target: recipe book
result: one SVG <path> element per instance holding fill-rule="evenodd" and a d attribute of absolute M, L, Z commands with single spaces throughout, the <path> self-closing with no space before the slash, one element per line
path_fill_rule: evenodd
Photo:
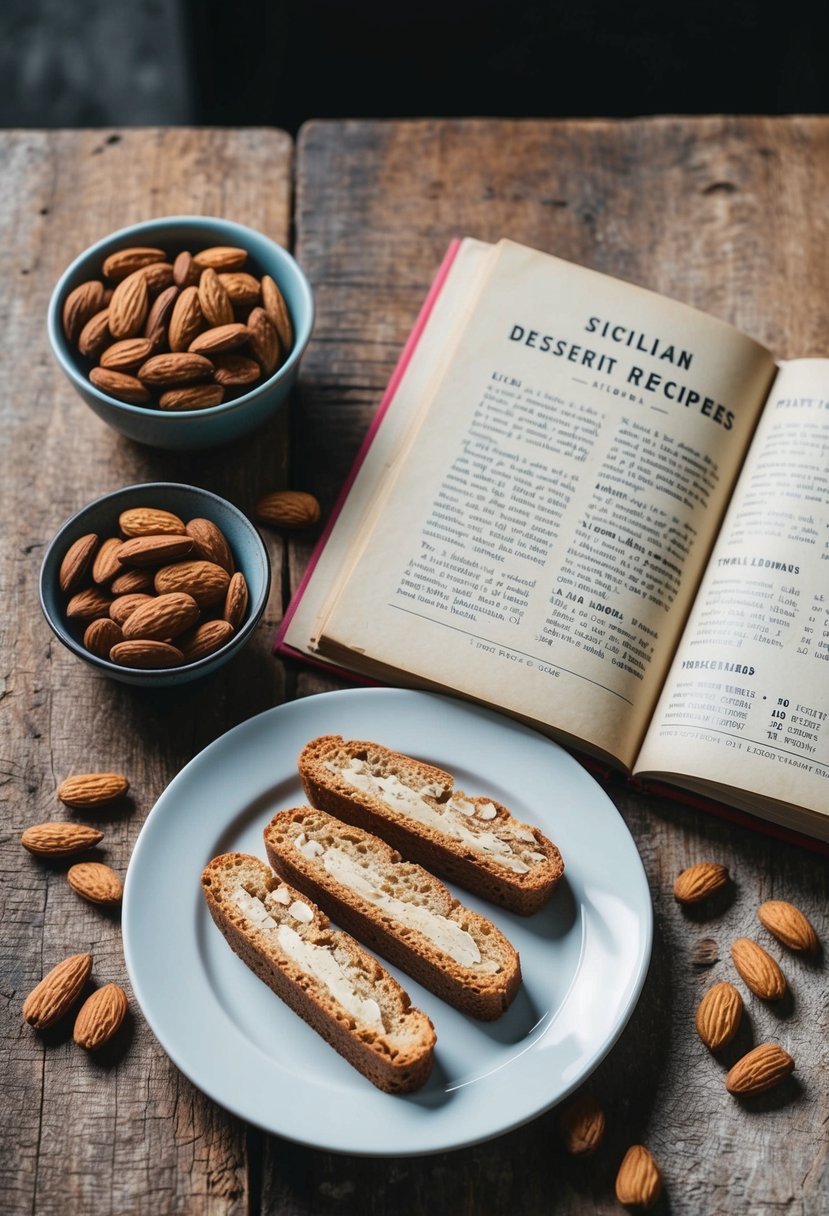
<path fill-rule="evenodd" d="M 277 649 L 368 679 L 459 694 L 521 719 L 566 745 L 643 783 L 705 797 L 823 842 L 829 841 L 829 359 L 777 361 L 772 352 L 726 323 L 659 295 L 507 240 L 492 245 L 468 238 L 452 243 L 353 469 L 277 637 Z"/>

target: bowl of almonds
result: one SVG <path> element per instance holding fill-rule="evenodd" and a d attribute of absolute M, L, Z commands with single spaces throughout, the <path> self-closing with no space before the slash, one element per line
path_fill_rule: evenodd
<path fill-rule="evenodd" d="M 220 445 L 259 428 L 283 406 L 295 382 L 314 322 L 314 300 L 308 280 L 290 253 L 268 237 L 243 225 L 215 217 L 184 216 L 159 218 L 119 230 L 91 246 L 71 263 L 53 290 L 48 313 L 48 334 L 58 363 L 83 400 L 105 422 L 135 442 L 173 450 L 195 450 Z"/>
<path fill-rule="evenodd" d="M 178 483 L 147 483 L 125 487 L 92 502 L 63 524 L 47 548 L 40 572 L 40 601 L 47 622 L 65 647 L 103 674 L 128 684 L 157 687 L 181 684 L 211 673 L 236 655 L 250 639 L 264 611 L 270 586 L 270 567 L 266 547 L 252 522 L 230 502 L 206 490 Z"/>

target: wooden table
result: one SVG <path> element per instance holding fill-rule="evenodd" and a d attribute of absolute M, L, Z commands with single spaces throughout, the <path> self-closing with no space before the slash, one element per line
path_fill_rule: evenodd
<path fill-rule="evenodd" d="M 622 121 L 459 121 L 311 123 L 301 131 L 296 151 L 286 134 L 266 129 L 2 133 L 2 319 L 4 475 L 2 573 L 4 814 L 2 838 L 2 1131 L 0 1208 L 16 1214 L 189 1213 L 609 1213 L 619 1211 L 612 1185 L 622 1152 L 634 1140 L 648 1144 L 664 1171 L 666 1214 L 815 1214 L 829 1211 L 829 1080 L 826 966 L 785 956 L 792 997 L 780 1010 L 749 997 L 744 1046 L 773 1037 L 792 1050 L 798 1069 L 786 1086 L 748 1104 L 725 1093 L 722 1063 L 708 1054 L 692 1027 L 696 1003 L 712 981 L 732 976 L 728 945 L 737 935 L 759 936 L 755 908 L 765 897 L 787 898 L 800 905 L 829 943 L 827 864 L 819 856 L 612 784 L 608 789 L 641 850 L 656 910 L 653 960 L 642 998 L 622 1037 L 590 1081 L 609 1117 L 606 1140 L 588 1162 L 566 1156 L 553 1113 L 480 1147 L 419 1159 L 348 1158 L 302 1147 L 246 1126 L 204 1097 L 168 1062 L 133 1001 L 129 1026 L 99 1060 L 74 1047 L 67 1025 L 39 1035 L 21 1021 L 22 1000 L 49 967 L 77 949 L 93 951 L 95 979 L 126 982 L 119 921 L 73 895 L 60 865 L 47 866 L 20 849 L 19 833 L 30 824 L 67 815 L 54 798 L 58 781 L 76 771 L 122 770 L 132 782 L 128 805 L 106 819 L 106 859 L 123 873 L 145 815 L 179 768 L 225 730 L 275 704 L 338 686 L 310 669 L 276 661 L 270 651 L 274 629 L 308 557 L 309 544 L 266 534 L 275 575 L 269 608 L 248 651 L 205 683 L 155 696 L 98 678 L 54 641 L 37 607 L 37 577 L 44 546 L 60 523 L 84 502 L 125 483 L 159 479 L 184 480 L 218 491 L 250 513 L 262 492 L 285 485 L 313 490 L 329 509 L 450 237 L 506 235 L 685 300 L 743 327 L 783 356 L 829 353 L 829 267 L 825 202 L 829 189 L 829 119 L 710 119 Z M 76 398 L 49 353 L 44 326 L 48 295 L 61 269 L 86 243 L 139 218 L 181 212 L 218 213 L 261 229 L 294 247 L 315 288 L 319 316 L 288 426 L 286 418 L 223 451 L 184 456 L 139 448 L 107 429 Z M 728 865 L 735 879 L 733 900 L 715 916 L 687 915 L 672 899 L 672 881 L 682 867 L 709 856 Z"/>

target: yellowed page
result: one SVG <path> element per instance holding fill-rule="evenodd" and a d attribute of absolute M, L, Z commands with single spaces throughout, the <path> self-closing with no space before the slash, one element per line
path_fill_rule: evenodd
<path fill-rule="evenodd" d="M 723 795 L 711 786 L 738 787 L 751 796 L 728 800 L 829 839 L 829 360 L 808 359 L 783 364 L 774 385 L 636 769 L 683 780 L 683 784 Z M 824 823 L 787 813 L 792 806 L 809 807 Z"/>
<path fill-rule="evenodd" d="M 507 241 L 500 243 L 486 283 L 355 567 L 325 621 L 319 650 L 337 659 L 357 654 L 360 667 L 373 673 L 434 682 L 537 722 L 627 766 L 633 762 L 775 368 L 770 352 L 723 323 L 646 291 Z"/>

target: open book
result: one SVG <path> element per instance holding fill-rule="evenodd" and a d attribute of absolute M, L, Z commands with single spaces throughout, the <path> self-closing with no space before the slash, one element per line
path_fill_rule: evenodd
<path fill-rule="evenodd" d="M 354 469 L 276 641 L 278 649 L 385 682 L 444 690 L 488 704 L 633 777 L 717 800 L 796 832 L 829 842 L 829 359 L 776 362 L 772 353 L 736 329 L 685 305 L 506 240 L 494 245 L 463 239 L 450 248 Z"/>

